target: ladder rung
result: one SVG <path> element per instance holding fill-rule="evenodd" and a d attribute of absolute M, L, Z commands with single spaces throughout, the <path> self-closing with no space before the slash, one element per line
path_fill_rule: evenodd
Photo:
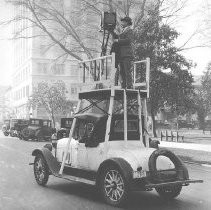
<path fill-rule="evenodd" d="M 141 90 L 141 89 L 138 91 L 142 92 L 146 92 L 147 93 L 149 91 L 145 90 Z"/>
<path fill-rule="evenodd" d="M 132 84 L 136 87 L 139 86 L 147 86 L 146 82 L 142 83 L 136 83 Z"/>

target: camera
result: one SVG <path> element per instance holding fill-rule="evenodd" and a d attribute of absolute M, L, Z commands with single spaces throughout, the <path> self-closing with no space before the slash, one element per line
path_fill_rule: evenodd
<path fill-rule="evenodd" d="M 101 17 L 101 28 L 102 30 L 113 31 L 115 29 L 116 25 L 116 13 L 114 12 L 104 12 Z"/>

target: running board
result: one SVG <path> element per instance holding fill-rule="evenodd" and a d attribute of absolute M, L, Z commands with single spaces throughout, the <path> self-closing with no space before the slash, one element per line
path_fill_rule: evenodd
<path fill-rule="evenodd" d="M 190 184 L 191 183 L 203 183 L 203 180 L 185 180 L 181 181 L 178 181 L 170 182 L 155 184 L 148 184 L 144 186 L 147 188 L 151 188 L 162 187 L 172 185 L 174 185 L 183 184 L 181 185 L 186 186 Z"/>
<path fill-rule="evenodd" d="M 57 174 L 59 175 L 52 174 L 56 177 L 61 178 L 69 181 L 73 181 L 87 184 L 91 185 L 95 185 L 97 183 L 94 181 L 83 178 L 73 176 L 64 174 L 62 175 Z"/>
<path fill-rule="evenodd" d="M 61 169 L 61 163 L 57 161 L 57 160 L 47 148 L 42 148 L 42 150 L 35 150 L 34 153 L 38 152 L 42 152 L 43 155 L 47 163 L 50 173 L 56 177 L 65 179 L 70 181 L 74 181 L 88 184 L 93 185 L 95 186 L 97 173 L 96 172 L 82 169 L 73 168 L 69 165 L 67 165 L 65 164 L 63 173 L 61 176 L 59 173 L 60 167 Z"/>

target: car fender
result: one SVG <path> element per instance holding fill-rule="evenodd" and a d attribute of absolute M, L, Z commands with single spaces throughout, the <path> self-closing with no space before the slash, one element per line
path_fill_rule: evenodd
<path fill-rule="evenodd" d="M 133 177 L 133 170 L 131 166 L 125 159 L 121 158 L 111 158 L 106 160 L 101 163 L 97 172 L 97 178 L 96 183 L 98 186 L 99 180 L 99 179 L 104 169 L 108 166 L 114 165 L 114 166 L 118 167 L 121 171 L 127 182 L 130 183 L 132 181 Z"/>
<path fill-rule="evenodd" d="M 162 148 L 154 151 L 151 155 L 149 159 L 149 169 L 151 176 L 152 181 L 156 183 L 158 182 L 162 182 L 165 180 L 163 180 L 158 176 L 157 175 L 156 162 L 158 157 L 160 156 L 164 156 L 168 158 L 172 161 L 174 165 L 176 170 L 177 170 L 177 179 L 182 180 L 188 180 L 189 178 L 189 176 L 187 168 L 182 162 L 179 157 L 174 154 L 174 153 L 167 149 L 163 148 Z"/>
<path fill-rule="evenodd" d="M 58 176 L 58 175 L 60 168 L 60 164 L 49 149 L 45 147 L 41 148 L 43 149 L 36 149 L 32 152 L 32 156 L 37 156 L 39 154 L 43 156 L 47 164 L 50 171 L 53 175 Z"/>

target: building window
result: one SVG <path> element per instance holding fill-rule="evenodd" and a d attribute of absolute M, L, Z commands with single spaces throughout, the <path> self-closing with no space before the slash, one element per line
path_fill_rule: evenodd
<path fill-rule="evenodd" d="M 52 73 L 55 75 L 64 75 L 64 64 L 54 64 L 52 67 Z"/>
<path fill-rule="evenodd" d="M 47 74 L 47 72 L 48 64 L 46 63 L 39 63 L 37 64 L 38 70 L 36 71 L 40 74 Z"/>
<path fill-rule="evenodd" d="M 24 93 L 26 93 L 25 89 L 27 88 L 23 87 L 23 98 L 25 98 L 26 94 Z"/>
<path fill-rule="evenodd" d="M 78 70 L 79 72 L 78 67 L 77 65 L 76 65 L 71 65 L 71 76 L 77 76 L 78 74 Z"/>
<path fill-rule="evenodd" d="M 71 94 L 77 94 L 77 88 L 71 88 Z"/>
<path fill-rule="evenodd" d="M 29 86 L 27 84 L 26 89 L 26 97 L 30 96 L 29 95 Z"/>

